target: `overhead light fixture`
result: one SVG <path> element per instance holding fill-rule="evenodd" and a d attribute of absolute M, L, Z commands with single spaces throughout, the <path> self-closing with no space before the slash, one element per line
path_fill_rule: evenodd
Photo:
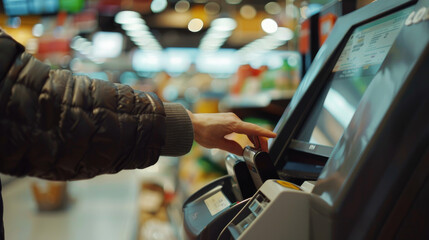
<path fill-rule="evenodd" d="M 255 8 L 251 5 L 245 4 L 247 5 L 243 5 L 240 9 L 240 14 L 243 18 L 248 19 L 252 19 L 256 16 L 257 12 Z"/>
<path fill-rule="evenodd" d="M 43 35 L 44 31 L 44 26 L 40 23 L 38 23 L 34 25 L 32 29 L 32 32 L 33 36 L 37 37 L 41 37 Z"/>
<path fill-rule="evenodd" d="M 212 21 L 211 25 L 209 29 L 202 39 L 200 43 L 199 48 L 203 51 L 215 51 L 219 49 L 231 35 L 233 30 L 237 27 L 237 24 L 233 18 L 218 18 Z"/>
<path fill-rule="evenodd" d="M 157 51 L 163 49 L 159 43 L 149 30 L 149 27 L 147 26 L 145 21 L 141 18 L 139 13 L 131 11 L 123 11 L 116 14 L 115 19 L 116 22 L 121 24 L 121 26 L 126 32 L 126 33 L 130 38 L 140 49 L 147 50 L 153 50 Z"/>
<path fill-rule="evenodd" d="M 277 48 L 283 45 L 288 41 L 292 39 L 294 35 L 292 31 L 288 28 L 283 27 L 279 27 L 274 33 L 269 34 L 250 43 L 244 46 L 240 49 L 237 52 L 243 62 L 248 62 L 252 60 L 256 59 L 266 52 Z"/>
<path fill-rule="evenodd" d="M 157 13 L 159 13 L 165 10 L 167 6 L 168 5 L 167 0 L 153 0 L 151 3 L 150 7 L 152 12 Z"/>
<path fill-rule="evenodd" d="M 184 0 L 182 0 L 178 1 L 175 5 L 175 11 L 179 13 L 183 13 L 189 10 L 190 6 L 190 3 L 188 1 Z"/>
<path fill-rule="evenodd" d="M 264 7 L 266 12 L 272 15 L 276 15 L 280 13 L 281 13 L 282 8 L 281 7 L 279 3 L 275 2 L 271 2 L 267 3 Z"/>
<path fill-rule="evenodd" d="M 288 41 L 292 39 L 294 35 L 293 31 L 291 29 L 284 27 L 279 27 L 275 33 L 273 35 L 278 39 L 282 41 Z"/>
<path fill-rule="evenodd" d="M 123 45 L 123 35 L 118 32 L 96 32 L 94 35 L 92 40 L 93 44 L 93 51 L 92 53 L 95 58 L 113 58 L 118 56 L 121 54 Z"/>
<path fill-rule="evenodd" d="M 241 3 L 243 1 L 241 0 L 225 0 L 225 1 L 227 4 L 236 5 Z"/>
<path fill-rule="evenodd" d="M 122 11 L 118 13 L 117 13 L 114 20 L 115 20 L 116 23 L 121 24 L 125 24 L 130 23 L 134 21 L 133 19 L 141 19 L 140 16 L 140 14 L 134 11 Z"/>
<path fill-rule="evenodd" d="M 129 31 L 133 32 L 138 31 L 143 31 L 148 30 L 148 27 L 146 25 L 142 24 L 125 24 L 121 26 L 125 31 Z"/>
<path fill-rule="evenodd" d="M 210 15 L 214 15 L 219 13 L 220 12 L 220 8 L 221 8 L 219 4 L 215 2 L 210 2 L 206 4 L 205 3 L 204 10 L 205 12 Z"/>
<path fill-rule="evenodd" d="M 210 27 L 218 31 L 230 31 L 234 30 L 237 26 L 237 24 L 235 20 L 231 18 L 218 18 L 214 20 L 213 20 Z"/>
<path fill-rule="evenodd" d="M 261 22 L 261 26 L 264 32 L 269 33 L 273 33 L 277 31 L 278 27 L 276 21 L 270 18 L 266 18 Z"/>
<path fill-rule="evenodd" d="M 201 19 L 197 18 L 194 18 L 193 20 L 192 18 L 188 24 L 188 27 L 189 31 L 194 32 L 199 32 L 203 27 L 204 23 Z"/>

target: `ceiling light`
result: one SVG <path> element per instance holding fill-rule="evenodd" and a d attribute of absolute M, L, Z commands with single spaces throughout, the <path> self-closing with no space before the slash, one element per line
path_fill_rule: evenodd
<path fill-rule="evenodd" d="M 41 37 L 43 35 L 44 31 L 44 26 L 40 23 L 36 24 L 35 24 L 32 29 L 32 34 L 36 37 Z"/>
<path fill-rule="evenodd" d="M 194 18 L 193 20 L 192 18 L 188 24 L 188 29 L 192 32 L 196 32 L 200 31 L 203 27 L 204 24 L 202 20 L 198 18 Z"/>
<path fill-rule="evenodd" d="M 277 31 L 278 27 L 277 23 L 272 19 L 270 18 L 266 18 L 261 22 L 261 26 L 264 32 L 265 31 L 267 33 L 273 33 Z"/>
<path fill-rule="evenodd" d="M 280 13 L 282 9 L 281 8 L 280 4 L 276 2 L 270 2 L 266 4 L 265 7 L 264 6 L 266 12 L 273 15 L 276 15 Z"/>
<path fill-rule="evenodd" d="M 242 2 L 242 0 L 225 0 L 226 2 L 226 3 L 234 5 L 236 5 Z"/>
<path fill-rule="evenodd" d="M 153 0 L 150 7 L 152 11 L 152 12 L 157 13 L 159 13 L 166 9 L 168 2 L 167 4 L 167 0 Z"/>
<path fill-rule="evenodd" d="M 126 34 L 132 38 L 135 37 L 139 38 L 140 37 L 144 37 L 152 34 L 147 30 L 143 30 L 145 31 L 127 31 Z"/>
<path fill-rule="evenodd" d="M 234 30 L 237 26 L 237 24 L 235 20 L 231 18 L 218 18 L 214 20 L 213 20 L 210 27 L 218 31 L 230 31 Z"/>
<path fill-rule="evenodd" d="M 204 6 L 204 10 L 207 14 L 214 15 L 219 13 L 220 11 L 220 5 L 218 3 L 214 2 L 210 2 L 208 3 Z"/>
<path fill-rule="evenodd" d="M 133 21 L 130 19 L 140 19 L 140 14 L 134 11 L 122 11 L 118 13 L 117 13 L 115 17 L 115 22 L 119 24 L 125 24 L 131 22 L 129 21 Z"/>
<path fill-rule="evenodd" d="M 134 17 L 136 18 L 129 18 L 125 21 L 127 22 L 122 23 L 122 25 L 135 24 L 145 24 L 145 22 L 142 18 L 138 17 Z"/>
<path fill-rule="evenodd" d="M 176 12 L 181 13 L 183 13 L 189 10 L 190 6 L 190 3 L 188 1 L 184 0 L 182 0 L 178 1 L 175 5 L 175 8 Z"/>
<path fill-rule="evenodd" d="M 126 31 L 143 31 L 148 30 L 148 27 L 146 25 L 140 24 L 125 24 L 121 26 L 123 27 L 122 28 Z"/>
<path fill-rule="evenodd" d="M 240 14 L 243 18 L 247 19 L 251 19 L 255 17 L 257 13 L 256 9 L 253 6 L 249 5 L 243 5 L 240 9 Z"/>
<path fill-rule="evenodd" d="M 274 34 L 274 35 L 278 40 L 287 41 L 292 39 L 294 35 L 293 31 L 291 29 L 284 27 L 279 27 L 275 33 Z"/>
<path fill-rule="evenodd" d="M 92 53 L 94 58 L 112 58 L 116 57 L 120 55 L 122 51 L 123 41 L 123 35 L 117 32 L 98 32 L 94 34 L 93 39 L 93 51 Z"/>

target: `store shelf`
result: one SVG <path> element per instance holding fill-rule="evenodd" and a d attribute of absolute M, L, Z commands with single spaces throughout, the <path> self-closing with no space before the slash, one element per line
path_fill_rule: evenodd
<path fill-rule="evenodd" d="M 222 99 L 219 104 L 219 108 L 222 110 L 226 109 L 245 108 L 263 108 L 269 106 L 272 101 L 286 100 L 290 100 L 295 92 L 295 90 L 269 90 L 271 91 L 266 91 L 255 94 L 230 95 Z"/>
<path fill-rule="evenodd" d="M 243 119 L 244 118 L 253 117 L 266 119 L 274 123 L 278 121 L 289 103 L 295 92 L 295 90 L 282 90 L 284 91 L 273 90 L 252 95 L 248 95 L 228 96 L 222 99 L 219 104 L 219 110 L 223 112 L 234 112 L 238 116 Z"/>

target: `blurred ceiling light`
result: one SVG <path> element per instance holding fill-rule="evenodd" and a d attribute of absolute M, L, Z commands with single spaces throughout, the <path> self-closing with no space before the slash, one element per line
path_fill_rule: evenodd
<path fill-rule="evenodd" d="M 267 33 L 273 33 L 277 31 L 278 27 L 277 23 L 273 19 L 269 18 L 265 18 L 261 23 L 261 26 L 264 32 L 265 31 Z"/>
<path fill-rule="evenodd" d="M 220 5 L 218 3 L 214 2 L 210 2 L 208 3 L 204 6 L 204 10 L 207 14 L 214 15 L 219 13 L 220 11 Z"/>
<path fill-rule="evenodd" d="M 126 19 L 128 20 L 124 23 L 121 24 L 123 25 L 138 24 L 146 24 L 146 23 L 142 18 L 138 17 L 139 18 L 132 18 Z"/>
<path fill-rule="evenodd" d="M 175 5 L 175 11 L 179 13 L 183 13 L 189 10 L 190 6 L 190 3 L 188 1 L 184 0 L 182 0 L 178 1 Z"/>
<path fill-rule="evenodd" d="M 141 49 L 145 50 L 150 50 L 157 51 L 162 50 L 162 47 L 157 40 L 149 30 L 149 27 L 145 23 L 145 21 L 141 18 L 139 13 L 131 11 L 123 11 L 118 13 L 115 17 L 115 21 L 121 24 L 126 33 L 135 44 L 137 46 Z M 154 10 L 152 7 L 155 1 L 157 2 L 164 1 L 165 3 L 164 10 L 167 4 L 166 0 L 158 0 L 153 0 L 151 7 L 153 12 Z M 155 4 L 155 11 L 157 10 L 156 7 L 161 7 Z"/>
<path fill-rule="evenodd" d="M 146 25 L 140 24 L 126 24 L 122 25 L 122 28 L 126 31 L 132 31 L 130 32 L 139 31 L 144 31 L 148 30 L 148 27 Z"/>
<path fill-rule="evenodd" d="M 139 38 L 133 37 L 132 40 L 136 45 L 140 46 L 144 46 L 149 44 L 154 40 L 149 37 L 143 37 Z"/>
<path fill-rule="evenodd" d="M 153 0 L 150 7 L 152 11 L 152 12 L 157 13 L 159 13 L 166 9 L 167 5 L 168 5 L 167 0 Z"/>
<path fill-rule="evenodd" d="M 281 27 L 273 33 L 269 34 L 250 43 L 246 45 L 237 51 L 237 55 L 240 57 L 243 62 L 253 61 L 258 58 L 263 54 L 268 51 L 275 49 L 285 44 L 285 43 L 293 38 L 293 32 L 289 28 Z"/>
<path fill-rule="evenodd" d="M 279 3 L 275 2 L 270 2 L 266 4 L 265 7 L 264 6 L 266 12 L 273 15 L 276 15 L 280 13 L 282 9 Z"/>
<path fill-rule="evenodd" d="M 189 31 L 193 32 L 197 32 L 201 30 L 202 29 L 204 24 L 202 20 L 198 18 L 194 18 L 193 20 L 192 18 L 188 24 L 188 27 Z"/>
<path fill-rule="evenodd" d="M 112 58 L 116 57 L 120 55 L 122 51 L 123 41 L 123 35 L 117 32 L 98 32 L 94 34 L 93 39 L 93 56 L 96 58 Z"/>
<path fill-rule="evenodd" d="M 36 24 L 35 24 L 32 29 L 32 34 L 36 37 L 41 37 L 43 35 L 44 31 L 44 26 L 40 23 Z"/>
<path fill-rule="evenodd" d="M 227 38 L 231 36 L 232 32 L 237 26 L 237 24 L 235 20 L 231 18 L 218 18 L 213 20 L 209 29 L 202 39 L 200 43 L 199 48 L 204 51 L 216 51 L 226 42 Z"/>
<path fill-rule="evenodd" d="M 237 24 L 235 20 L 231 18 L 218 18 L 214 20 L 213 20 L 210 27 L 218 31 L 230 31 L 234 30 L 237 26 Z"/>
<path fill-rule="evenodd" d="M 283 41 L 287 41 L 292 39 L 294 35 L 293 31 L 291 29 L 284 27 L 279 27 L 275 33 L 274 34 L 276 38 Z"/>
<path fill-rule="evenodd" d="M 129 21 L 133 21 L 130 19 L 141 19 L 140 16 L 140 14 L 134 11 L 122 11 L 118 13 L 117 13 L 114 20 L 115 20 L 116 23 L 121 24 L 125 24 L 131 22 Z"/>
<path fill-rule="evenodd" d="M 243 0 L 225 0 L 226 3 L 234 5 L 240 4 L 242 1 Z"/>
<path fill-rule="evenodd" d="M 290 18 L 298 18 L 299 14 L 299 10 L 298 7 L 297 7 L 293 4 L 292 3 L 288 3 L 286 6 L 285 13 L 285 15 L 289 17 Z"/>
<path fill-rule="evenodd" d="M 126 31 L 126 34 L 131 38 L 139 38 L 151 35 L 151 34 L 148 29 L 147 30 L 137 31 Z"/>
<path fill-rule="evenodd" d="M 256 16 L 257 12 L 255 8 L 253 6 L 246 4 L 247 5 L 243 5 L 240 9 L 240 14 L 243 18 L 248 19 L 252 19 Z"/>

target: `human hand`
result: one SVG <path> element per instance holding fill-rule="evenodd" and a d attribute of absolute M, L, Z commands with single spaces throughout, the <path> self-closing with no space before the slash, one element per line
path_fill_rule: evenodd
<path fill-rule="evenodd" d="M 267 138 L 273 138 L 277 135 L 271 131 L 251 123 L 244 122 L 233 113 L 218 113 L 194 114 L 188 111 L 190 117 L 194 128 L 194 138 L 201 146 L 209 148 L 218 148 L 229 152 L 241 156 L 243 152 L 243 148 L 240 144 L 233 140 L 228 139 L 228 135 L 235 133 L 247 135 L 249 139 L 255 146 L 259 146 L 264 151 L 268 151 L 268 147 Z"/>

